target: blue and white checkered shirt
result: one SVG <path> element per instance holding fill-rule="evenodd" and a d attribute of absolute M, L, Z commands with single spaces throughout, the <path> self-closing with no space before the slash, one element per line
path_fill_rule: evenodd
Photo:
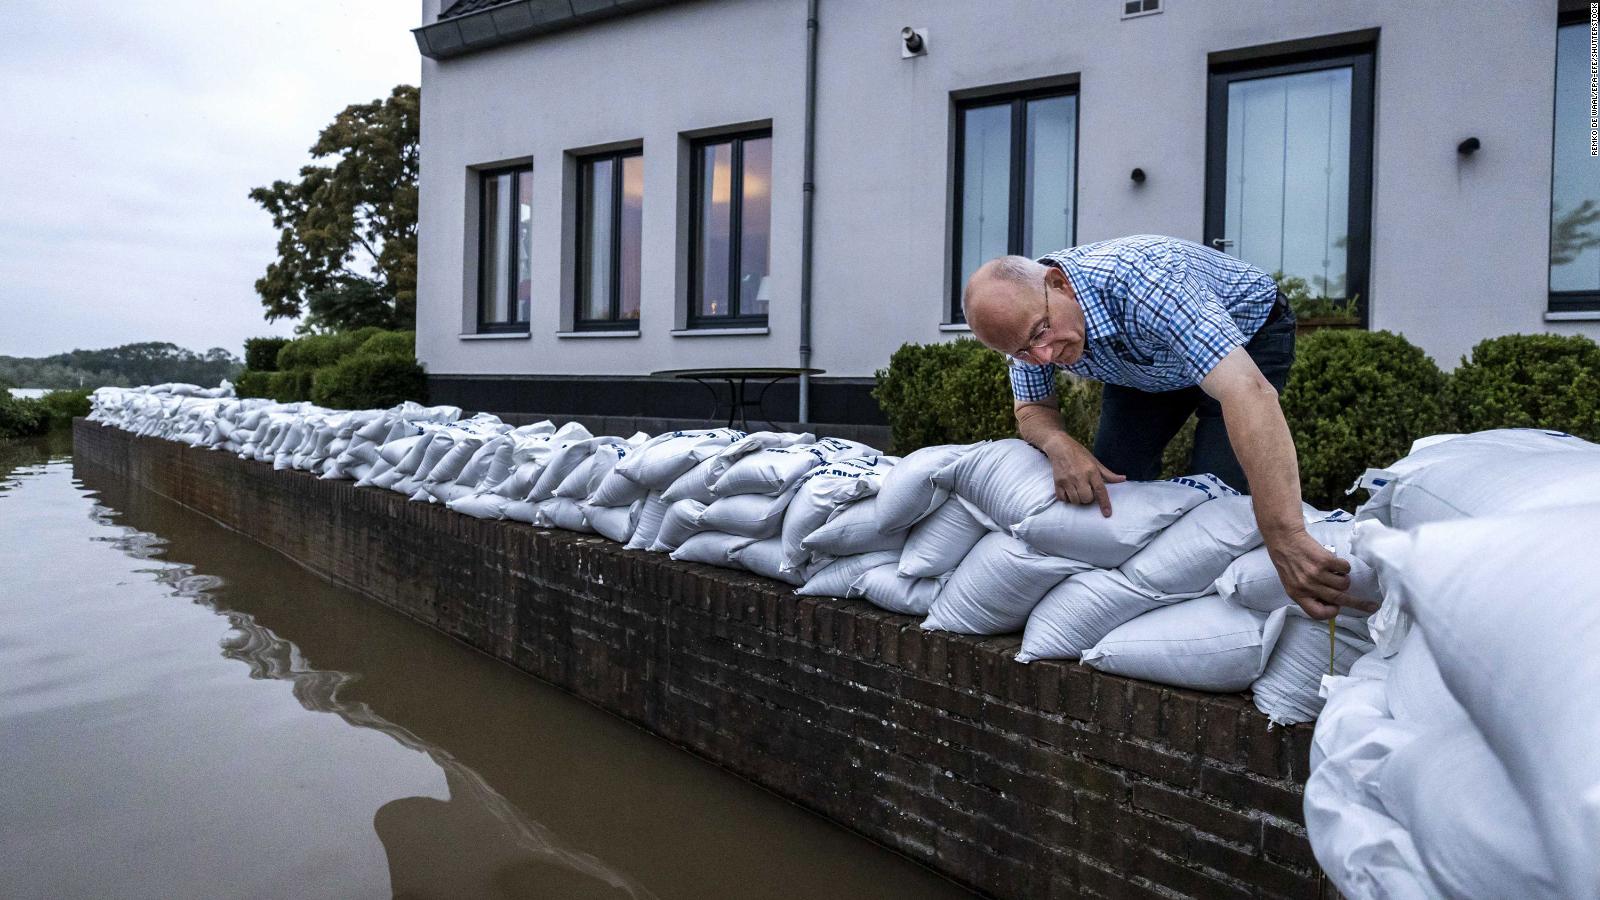
<path fill-rule="evenodd" d="M 1009 375 L 1014 397 L 1024 402 L 1043 400 L 1055 394 L 1055 375 L 1058 367 L 1079 376 L 1150 392 L 1175 390 L 1197 385 L 1229 352 L 1242 345 L 1265 323 L 1277 297 L 1277 285 L 1270 275 L 1238 259 L 1189 241 L 1156 235 L 1136 235 L 1067 248 L 1038 259 L 1063 269 L 1082 307 L 1086 322 L 1085 352 L 1076 363 L 1035 365 L 1010 359 Z"/>

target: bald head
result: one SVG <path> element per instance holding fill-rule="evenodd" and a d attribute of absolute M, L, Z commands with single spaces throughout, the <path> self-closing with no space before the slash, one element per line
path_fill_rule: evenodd
<path fill-rule="evenodd" d="M 986 345 L 1008 352 L 1020 346 L 1027 335 L 1031 322 L 1041 314 L 1045 279 L 1050 268 L 1024 256 L 1008 255 L 995 258 L 981 265 L 968 280 L 961 299 L 964 315 L 975 336 Z"/>

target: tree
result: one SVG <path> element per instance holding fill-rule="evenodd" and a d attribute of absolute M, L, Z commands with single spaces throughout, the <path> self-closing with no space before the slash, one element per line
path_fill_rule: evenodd
<path fill-rule="evenodd" d="M 367 325 L 413 329 L 415 320 L 419 90 L 411 85 L 396 86 L 387 99 L 348 106 L 320 134 L 310 153 L 317 159 L 332 158 L 332 164 L 301 167 L 298 181 L 280 181 L 251 190 L 249 196 L 271 215 L 279 232 L 278 255 L 255 285 L 269 320 L 307 316 L 299 330 L 336 330 Z"/>

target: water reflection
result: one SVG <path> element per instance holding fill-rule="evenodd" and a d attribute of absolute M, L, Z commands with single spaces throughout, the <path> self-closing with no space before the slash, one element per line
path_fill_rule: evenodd
<path fill-rule="evenodd" d="M 0 870 L 22 861 L 39 871 L 16 895 L 107 893 L 144 896 L 239 895 L 454 897 L 785 897 L 825 894 L 921 897 L 962 895 L 952 884 L 488 657 L 320 579 L 252 541 L 99 470 L 42 464 L 49 451 L 0 449 L 0 539 L 24 533 L 35 543 L 23 553 L 0 546 L 0 569 L 25 558 L 50 560 L 45 586 L 71 575 L 97 622 L 61 618 L 66 605 L 0 594 L 0 669 L 27 657 L 15 688 L 0 685 L 0 735 L 14 789 L 0 785 L 9 824 L 0 824 Z M 130 802 L 126 784 L 98 770 L 128 765 L 132 755 L 140 767 L 219 770 L 205 790 L 233 797 L 229 819 L 174 823 L 138 842 L 140 852 L 168 867 L 116 865 L 127 829 L 96 844 L 95 822 L 129 802 L 182 806 L 183 790 Z M 370 829 L 278 821 L 294 803 L 314 802 L 346 815 L 370 810 Z M 184 730 L 175 759 L 150 761 L 121 730 L 144 719 L 148 730 Z M 93 740 L 97 747 L 69 768 L 45 772 L 46 791 L 14 787 L 51 766 L 46 750 Z M 119 686 L 87 688 L 83 666 L 52 666 L 47 657 L 77 653 L 118 672 Z M 239 681 L 290 686 L 299 718 L 245 696 Z M 51 874 L 72 852 L 112 858 L 103 876 Z M 339 721 L 345 735 L 374 734 L 388 749 L 351 750 L 319 722 Z M 211 625 L 173 624 L 174 595 L 207 610 Z M 27 843 L 69 813 L 75 833 L 42 850 Z M 88 654 L 65 637 L 96 628 L 119 639 Z M 361 874 L 362 841 L 377 847 L 388 885 Z M 112 546 L 123 561 L 115 573 L 83 556 L 87 545 Z M 250 846 L 247 864 L 196 845 L 214 841 Z M 205 879 L 204 869 L 225 859 L 236 868 L 226 890 Z M 215 671 L 219 657 L 246 666 L 250 680 Z M 160 590 L 145 607 L 129 593 L 153 582 Z M 85 738 L 74 724 L 99 717 L 109 724 Z M 167 696 L 202 695 L 211 706 L 202 708 Z M 284 828 L 317 832 L 299 845 Z M 201 870 L 185 880 L 170 872 L 185 866 Z M 9 631 L 38 646 L 10 646 Z M 249 744 L 280 743 L 272 755 Z M 407 759 L 425 761 L 430 778 Z"/>

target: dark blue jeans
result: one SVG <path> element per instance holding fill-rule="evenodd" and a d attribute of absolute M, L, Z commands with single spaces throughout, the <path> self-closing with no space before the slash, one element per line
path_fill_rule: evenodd
<path fill-rule="evenodd" d="M 1233 487 L 1248 494 L 1248 484 L 1226 432 L 1220 404 L 1197 386 L 1173 391 L 1149 393 L 1107 383 L 1103 387 L 1102 406 L 1093 453 L 1105 467 L 1132 480 L 1152 480 L 1160 477 L 1162 452 L 1192 413 L 1198 418 L 1188 473 L 1212 473 Z M 1267 380 L 1282 393 L 1295 355 L 1295 317 L 1286 305 L 1246 343 L 1245 349 Z"/>

